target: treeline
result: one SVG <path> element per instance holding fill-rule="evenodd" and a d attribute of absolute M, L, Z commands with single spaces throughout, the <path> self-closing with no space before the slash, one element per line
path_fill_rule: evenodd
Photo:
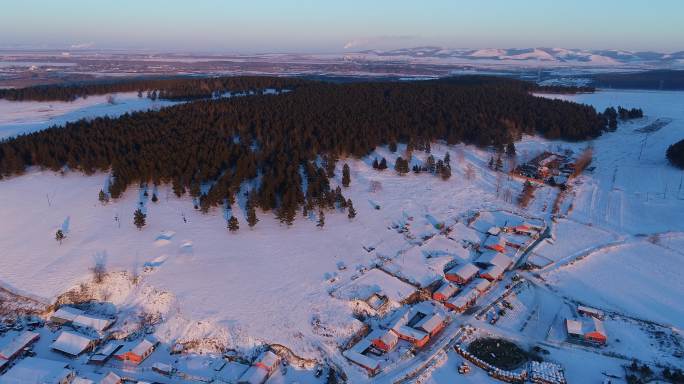
<path fill-rule="evenodd" d="M 538 85 L 532 89 L 536 92 L 552 94 L 568 94 L 591 93 L 595 93 L 595 87 L 591 86 L 580 86 L 550 85 L 546 85 L 542 86 Z"/>
<path fill-rule="evenodd" d="M 122 79 L 103 81 L 45 85 L 13 89 L 0 89 L 0 98 L 15 101 L 72 101 L 78 98 L 83 98 L 93 95 L 100 95 L 118 92 L 138 92 L 140 96 L 147 93 L 147 97 L 171 100 L 193 100 L 207 98 L 226 92 L 257 92 L 269 88 L 280 90 L 285 88 L 292 89 L 308 82 L 306 80 L 294 78 L 248 76 L 244 77 L 182 77 L 158 78 Z"/>
<path fill-rule="evenodd" d="M 597 87 L 607 88 L 628 89 L 670 90 L 684 90 L 684 70 L 654 70 L 650 71 L 627 73 L 608 73 L 592 75 L 593 85 Z"/>
<path fill-rule="evenodd" d="M 365 157 L 378 146 L 402 142 L 415 149 L 426 148 L 432 141 L 443 140 L 450 144 L 463 143 L 502 147 L 526 134 L 538 133 L 550 139 L 582 140 L 598 136 L 606 127 L 606 119 L 590 106 L 532 96 L 527 91 L 529 85 L 521 82 L 486 78 L 482 80 L 329 84 L 317 82 L 302 84 L 295 91 L 278 95 L 256 95 L 229 99 L 201 100 L 153 111 L 126 114 L 118 118 L 101 117 L 88 121 L 82 120 L 0 142 L 0 177 L 21 173 L 29 166 L 38 166 L 57 171 L 67 167 L 89 174 L 98 171 L 111 171 L 112 177 L 108 193 L 114 198 L 119 197 L 129 185 L 138 183 L 171 184 L 176 195 L 192 194 L 204 212 L 214 206 L 231 205 L 244 182 L 252 182 L 247 205 L 275 211 L 281 222 L 292 223 L 299 208 L 304 215 L 316 209 L 344 208 L 346 200 L 341 190 L 331 188 L 337 159 L 344 156 Z M 408 164 L 393 164 L 393 168 L 407 172 Z"/>
<path fill-rule="evenodd" d="M 614 107 L 607 107 L 602 114 L 602 116 L 606 121 L 607 126 L 610 131 L 617 129 L 618 119 L 623 120 L 628 120 L 643 117 L 643 110 L 640 108 L 634 108 L 628 109 L 618 105 L 617 111 Z"/>
<path fill-rule="evenodd" d="M 669 146 L 666 152 L 666 156 L 669 161 L 674 165 L 684 170 L 684 139 L 678 142 Z"/>

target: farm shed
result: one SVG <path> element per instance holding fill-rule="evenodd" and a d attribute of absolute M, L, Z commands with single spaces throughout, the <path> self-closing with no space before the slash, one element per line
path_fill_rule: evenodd
<path fill-rule="evenodd" d="M 577 308 L 578 313 L 582 314 L 582 315 L 596 318 L 600 320 L 602 320 L 606 317 L 603 311 L 593 308 L 581 305 L 580 304 Z"/>
<path fill-rule="evenodd" d="M 462 291 L 456 296 L 451 299 L 445 303 L 446 307 L 453 310 L 457 312 L 462 312 L 475 303 L 478 296 L 477 292 L 470 289 Z"/>
<path fill-rule="evenodd" d="M 119 384 L 123 383 L 123 379 L 113 372 L 109 371 L 99 382 L 99 384 Z"/>
<path fill-rule="evenodd" d="M 19 355 L 24 349 L 32 344 L 40 338 L 40 336 L 37 332 L 26 331 L 12 337 L 7 336 L 0 342 L 2 346 L 0 349 L 0 359 L 11 360 Z"/>
<path fill-rule="evenodd" d="M 62 306 L 56 311 L 51 315 L 50 320 L 53 323 L 62 325 L 71 323 L 79 316 L 84 314 L 84 311 L 73 307 L 67 306 Z"/>
<path fill-rule="evenodd" d="M 374 347 L 368 335 L 349 349 L 343 352 L 343 355 L 349 360 L 365 369 L 370 375 L 374 375 L 378 373 L 380 369 L 380 362 L 376 359 L 368 355 Z"/>
<path fill-rule="evenodd" d="M 92 348 L 97 341 L 74 332 L 67 331 L 63 331 L 51 346 L 52 349 L 70 356 L 75 357 Z"/>
<path fill-rule="evenodd" d="M 505 251 L 506 242 L 503 236 L 499 237 L 500 236 L 490 236 L 485 240 L 484 245 L 484 247 L 491 250 L 499 252 L 504 253 Z"/>

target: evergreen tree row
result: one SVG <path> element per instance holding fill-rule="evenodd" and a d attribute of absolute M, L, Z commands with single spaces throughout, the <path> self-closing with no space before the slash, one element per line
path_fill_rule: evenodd
<path fill-rule="evenodd" d="M 598 136 L 606 127 L 606 119 L 590 106 L 531 96 L 528 84 L 517 81 L 487 78 L 415 82 L 377 82 L 336 84 L 304 81 L 294 91 L 277 95 L 257 95 L 238 98 L 196 101 L 159 110 L 133 113 L 114 118 L 105 117 L 74 122 L 0 142 L 0 177 L 21 173 L 30 165 L 58 171 L 66 167 L 89 174 L 98 171 L 110 171 L 112 178 L 107 194 L 115 200 L 130 186 L 139 183 L 170 184 L 176 196 L 190 193 L 198 208 L 205 212 L 214 207 L 231 205 L 244 182 L 255 180 L 258 187 L 249 192 L 247 218 L 250 227 L 256 224 L 255 206 L 265 211 L 274 210 L 278 219 L 291 224 L 300 208 L 311 213 L 328 209 L 344 209 L 347 199 L 330 184 L 338 158 L 346 156 L 363 157 L 378 146 L 387 145 L 396 152 L 397 143 L 407 143 L 408 148 L 428 150 L 430 141 L 441 140 L 454 144 L 461 142 L 483 146 L 503 147 L 526 133 L 539 133 L 550 139 L 581 140 Z M 343 167 L 341 179 L 344 186 L 353 183 L 348 167 Z M 402 159 L 394 166 L 401 174 L 409 171 L 408 160 Z M 380 169 L 388 168 L 386 159 L 373 164 Z M 293 84 L 284 78 L 281 85 Z"/>

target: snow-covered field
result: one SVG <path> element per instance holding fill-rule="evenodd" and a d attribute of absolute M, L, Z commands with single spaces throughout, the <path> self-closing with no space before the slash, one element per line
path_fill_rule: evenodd
<path fill-rule="evenodd" d="M 69 102 L 57 101 L 44 102 L 24 101 L 19 102 L 0 99 L 0 139 L 11 137 L 21 134 L 38 131 L 54 125 L 63 125 L 67 122 L 107 115 L 111 117 L 116 117 L 128 112 L 155 109 L 170 105 L 177 104 L 177 102 L 162 100 L 154 100 L 144 97 L 139 99 L 134 91 L 125 93 L 117 93 L 110 95 L 95 95 Z M 113 96 L 112 103 L 109 98 Z"/>
<path fill-rule="evenodd" d="M 364 278 L 363 271 L 383 261 L 384 268 L 424 286 L 434 279 L 449 260 L 471 257 L 460 241 L 482 239 L 478 232 L 457 222 L 469 212 L 518 208 L 495 189 L 499 182 L 517 197 L 521 182 L 508 178 L 500 179 L 486 166 L 491 153 L 474 147 L 433 144 L 431 153 L 439 159 L 449 150 L 454 174 L 447 182 L 426 173 L 398 176 L 390 167 L 403 148 L 395 154 L 378 147 L 376 155 L 387 157 L 390 168 L 382 173 L 370 167 L 374 155 L 361 159 L 341 159 L 335 181 L 340 182 L 341 167 L 346 161 L 351 169 L 352 184 L 342 192 L 353 200 L 358 216 L 350 222 L 345 212 L 327 213 L 325 228 L 318 228 L 314 219 L 299 218 L 291 228 L 279 224 L 271 213 L 259 213 L 260 221 L 254 229 L 247 228 L 243 198 L 233 208 L 242 228 L 235 234 L 226 229 L 226 212 L 218 208 L 204 215 L 194 209 L 190 197 L 176 198 L 166 185 L 156 190 L 160 202 L 152 203 L 137 186 L 131 186 L 121 199 L 102 205 L 97 193 L 106 186 L 108 174 L 87 176 L 70 172 L 63 175 L 32 169 L 24 175 L 0 181 L 0 204 L 4 217 L 0 224 L 0 246 L 3 256 L 0 285 L 49 302 L 67 290 L 91 279 L 91 267 L 102 260 L 110 271 L 125 271 L 142 279 L 135 288 L 125 279 L 113 280 L 108 297 L 112 303 L 129 311 L 160 311 L 166 321 L 156 334 L 165 342 L 211 337 L 223 341 L 225 346 L 248 350 L 263 343 L 282 343 L 304 358 L 340 353 L 338 347 L 362 326 L 346 293 L 373 288 L 381 279 Z M 534 254 L 551 261 L 542 274 L 551 289 L 577 301 L 684 328 L 681 306 L 684 288 L 678 275 L 684 268 L 683 172 L 668 165 L 664 156 L 666 146 L 684 137 L 684 113 L 681 92 L 604 91 L 593 94 L 567 97 L 602 109 L 609 105 L 644 108 L 646 118 L 627 123 L 593 141 L 595 169 L 581 177 L 568 198 L 572 206 L 567 216 L 553 225 L 554 242 L 541 245 Z M 587 143 L 552 142 L 528 136 L 517 145 L 521 161 L 546 148 L 582 149 Z M 549 219 L 553 188 L 539 189 L 527 215 Z M 21 132 L 6 127 L 26 126 L 33 113 L 27 110 L 0 122 L 3 137 Z M 556 360 L 570 359 L 569 378 L 583 377 L 577 357 L 564 350 L 551 352 Z M 450 353 L 428 382 L 442 382 L 456 367 Z M 147 225 L 140 231 L 133 224 L 133 212 L 141 203 L 147 215 Z M 646 133 L 638 130 L 660 118 L 671 122 L 657 131 Z M 545 330 L 531 323 L 523 335 L 541 339 Z M 403 298 L 409 285 L 400 282 L 385 288 Z M 521 323 L 502 319 L 505 332 L 516 332 Z M 547 296 L 530 299 L 530 308 L 543 307 Z M 455 229 L 447 236 L 438 233 L 442 222 Z M 62 229 L 67 237 L 61 245 L 55 239 L 56 229 Z M 467 377 L 474 383 L 486 379 L 480 372 Z M 150 103 L 134 96 L 130 103 Z M 422 159 L 427 155 L 416 150 L 413 156 Z M 94 114 L 92 105 L 78 107 Z M 605 358 L 606 364 L 615 367 L 614 360 Z M 126 104 L 123 97 L 113 109 Z"/>

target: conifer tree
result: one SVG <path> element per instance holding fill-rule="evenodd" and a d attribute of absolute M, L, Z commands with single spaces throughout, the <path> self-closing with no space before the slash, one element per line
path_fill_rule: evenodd
<path fill-rule="evenodd" d="M 247 212 L 247 221 L 250 228 L 252 228 L 258 223 L 259 219 L 257 218 L 256 211 L 254 205 L 254 193 L 250 193 L 250 197 L 248 198 L 246 206 Z"/>
<path fill-rule="evenodd" d="M 451 167 L 447 165 L 446 165 L 441 168 L 440 176 L 441 175 L 442 180 L 448 180 L 451 176 L 452 172 L 451 171 Z"/>
<path fill-rule="evenodd" d="M 375 169 L 379 169 L 379 163 L 377 157 L 373 159 L 372 167 Z"/>
<path fill-rule="evenodd" d="M 450 153 L 447 151 L 445 155 L 443 160 L 446 165 L 450 166 Z"/>
<path fill-rule="evenodd" d="M 516 155 L 516 148 L 514 142 L 513 143 L 512 141 L 508 143 L 506 149 L 506 154 L 510 157 L 515 157 Z"/>
<path fill-rule="evenodd" d="M 350 169 L 348 165 L 348 164 L 345 163 L 343 167 L 342 180 L 342 185 L 345 187 L 349 187 L 350 183 Z"/>
<path fill-rule="evenodd" d="M 383 157 L 380 162 L 378 168 L 378 169 L 383 170 L 388 168 L 386 159 Z"/>
<path fill-rule="evenodd" d="M 324 227 L 325 223 L 325 217 L 323 209 L 319 209 L 317 227 L 322 228 Z"/>
<path fill-rule="evenodd" d="M 61 229 L 58 229 L 56 232 L 55 237 L 56 241 L 57 241 L 61 244 L 63 240 L 64 240 L 66 236 L 65 235 Z"/>
<path fill-rule="evenodd" d="M 157 201 L 158 203 L 158 198 L 156 194 L 157 193 L 153 193 L 151 200 L 151 201 L 156 203 Z"/>
<path fill-rule="evenodd" d="M 139 208 L 135 210 L 134 215 L 134 223 L 137 228 L 140 229 L 146 225 L 146 214 L 142 212 L 143 211 Z"/>
<path fill-rule="evenodd" d="M 108 202 L 108 197 L 105 192 L 101 189 L 99 193 L 98 200 L 102 203 L 104 204 Z"/>
<path fill-rule="evenodd" d="M 353 219 L 356 215 L 356 211 L 354 207 L 351 199 L 348 199 L 347 201 L 348 213 L 348 217 L 349 219 Z"/>
<path fill-rule="evenodd" d="M 503 169 L 503 162 L 501 156 L 498 156 L 496 160 L 495 170 L 498 171 L 502 171 Z"/>
<path fill-rule="evenodd" d="M 234 232 L 238 231 L 239 227 L 239 223 L 236 217 L 232 215 L 231 216 L 228 221 L 228 227 L 229 231 Z"/>

